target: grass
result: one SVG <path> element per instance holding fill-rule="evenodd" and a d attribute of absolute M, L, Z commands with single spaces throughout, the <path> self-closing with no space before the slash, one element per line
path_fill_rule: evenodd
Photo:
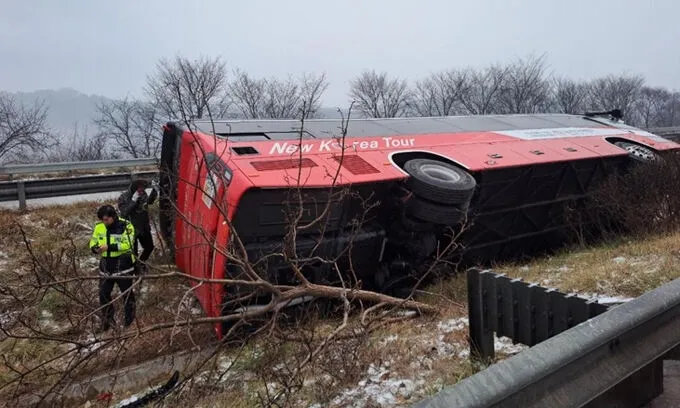
<path fill-rule="evenodd" d="M 621 240 L 596 247 L 564 250 L 554 256 L 538 259 L 525 264 L 498 265 L 494 268 L 497 272 L 561 290 L 569 292 L 605 294 L 611 296 L 636 297 L 663 284 L 680 277 L 680 232 L 640 239 Z"/>

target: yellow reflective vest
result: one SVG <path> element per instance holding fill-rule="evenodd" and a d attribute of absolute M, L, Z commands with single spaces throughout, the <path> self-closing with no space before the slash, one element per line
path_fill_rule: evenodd
<path fill-rule="evenodd" d="M 118 258 L 125 255 L 131 256 L 132 263 L 136 261 L 132 250 L 135 237 L 135 233 L 134 226 L 128 221 L 119 217 L 112 225 L 107 228 L 103 222 L 99 222 L 95 225 L 93 233 L 88 245 L 94 254 L 98 246 L 108 245 L 108 250 L 100 254 L 103 259 Z"/>

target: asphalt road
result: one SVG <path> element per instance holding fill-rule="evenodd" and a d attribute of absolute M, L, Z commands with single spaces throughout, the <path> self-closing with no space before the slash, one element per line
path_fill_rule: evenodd
<path fill-rule="evenodd" d="M 100 193 L 70 196 L 48 198 L 27 200 L 27 208 L 29 209 L 39 207 L 54 205 L 60 205 L 73 203 L 81 201 L 88 201 L 105 200 L 113 202 L 117 199 L 121 192 L 111 192 L 109 193 Z M 6 202 L 0 202 L 0 209 L 18 209 L 19 207 L 18 201 L 10 201 Z"/>

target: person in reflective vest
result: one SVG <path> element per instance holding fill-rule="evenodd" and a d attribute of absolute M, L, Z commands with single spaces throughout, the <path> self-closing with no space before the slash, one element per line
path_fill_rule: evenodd
<path fill-rule="evenodd" d="M 92 253 L 100 256 L 99 271 L 101 278 L 99 284 L 99 300 L 102 307 L 102 324 L 101 331 L 107 331 L 114 323 L 114 308 L 111 302 L 111 294 L 116 283 L 124 299 L 125 327 L 129 326 L 135 319 L 135 298 L 132 286 L 136 263 L 135 256 L 132 251 L 135 234 L 134 227 L 130 222 L 119 217 L 114 207 L 110 205 L 104 205 L 98 209 L 97 216 L 100 222 L 96 223 L 89 244 Z"/>

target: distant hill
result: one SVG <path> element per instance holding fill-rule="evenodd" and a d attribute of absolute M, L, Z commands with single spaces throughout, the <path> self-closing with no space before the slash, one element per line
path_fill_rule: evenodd
<path fill-rule="evenodd" d="M 84 131 L 87 126 L 87 134 L 96 134 L 96 127 L 91 123 L 96 114 L 96 107 L 98 103 L 106 102 L 112 99 L 99 95 L 88 95 L 71 88 L 63 88 L 54 90 L 49 89 L 30 92 L 20 92 L 12 94 L 17 100 L 27 104 L 31 104 L 38 100 L 44 101 L 49 110 L 48 117 L 48 126 L 58 134 L 72 136 L 76 123 L 80 132 Z M 318 116 L 324 118 L 341 118 L 335 108 L 325 107 L 319 110 Z"/>
<path fill-rule="evenodd" d="M 98 103 L 109 101 L 111 99 L 98 95 L 88 95 L 71 88 L 64 88 L 55 90 L 41 90 L 30 92 L 20 92 L 12 94 L 17 100 L 24 103 L 31 104 L 39 100 L 44 101 L 48 109 L 48 126 L 57 133 L 65 135 L 72 135 L 76 123 L 81 132 L 86 125 L 90 134 L 95 132 L 94 126 L 91 124 L 96 112 L 96 107 Z"/>

